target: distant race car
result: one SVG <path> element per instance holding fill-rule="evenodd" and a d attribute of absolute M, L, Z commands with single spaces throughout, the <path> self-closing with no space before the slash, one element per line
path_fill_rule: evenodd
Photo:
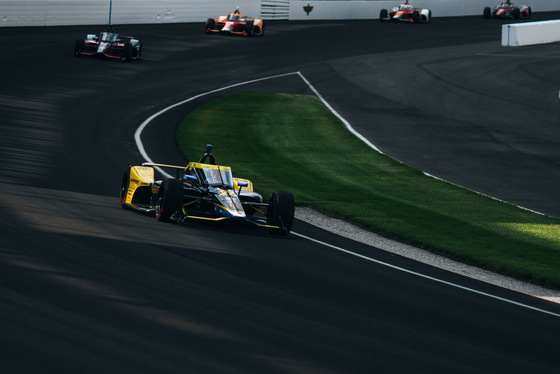
<path fill-rule="evenodd" d="M 410 5 L 408 1 L 398 7 L 396 7 L 389 11 L 386 9 L 381 9 L 379 19 L 381 22 L 388 21 L 402 21 L 407 22 L 418 23 L 422 22 L 427 23 L 431 22 L 432 16 L 431 10 L 423 8 L 416 8 L 411 5 Z"/>
<path fill-rule="evenodd" d="M 526 19 L 531 19 L 532 11 L 531 7 L 524 5 L 519 6 L 512 4 L 510 0 L 508 0 L 492 8 L 490 7 L 485 7 L 483 12 L 483 16 L 485 19 L 494 18 L 519 19 L 521 18 Z"/>
<path fill-rule="evenodd" d="M 237 10 L 225 16 L 219 16 L 217 21 L 212 18 L 209 18 L 206 23 L 205 32 L 209 34 L 212 33 L 226 33 L 246 36 L 259 35 L 264 35 L 264 23 L 262 19 L 258 19 L 253 17 L 249 17 L 242 14 Z"/>
<path fill-rule="evenodd" d="M 140 60 L 142 52 L 142 45 L 141 41 L 131 36 L 126 36 L 115 33 L 113 29 L 109 28 L 108 32 L 102 32 L 98 35 L 94 34 L 88 34 L 85 39 L 79 39 L 75 41 L 74 54 L 77 58 L 84 55 L 90 56 L 109 57 L 107 58 L 118 59 L 125 61 Z"/>
<path fill-rule="evenodd" d="M 282 191 L 273 192 L 268 202 L 263 202 L 262 196 L 253 190 L 252 182 L 246 179 L 234 178 L 230 167 L 217 165 L 211 152 L 213 147 L 209 145 L 199 162 L 191 162 L 186 166 L 179 166 L 151 163 L 144 163 L 140 166 L 130 166 L 123 174 L 120 197 L 120 206 L 147 213 L 153 213 L 159 221 L 185 222 L 190 220 L 209 221 L 226 221 L 252 224 L 267 229 L 271 234 L 286 235 L 291 231 L 294 218 L 294 198 L 292 192 Z M 154 179 L 155 167 L 173 169 L 177 170 L 177 178 Z"/>

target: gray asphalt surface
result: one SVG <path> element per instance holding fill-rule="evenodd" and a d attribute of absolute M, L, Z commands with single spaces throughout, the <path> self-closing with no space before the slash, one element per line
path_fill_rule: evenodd
<path fill-rule="evenodd" d="M 486 21 L 479 17 L 436 19 L 429 25 L 383 24 L 373 21 L 301 22 L 272 22 L 264 37 L 249 39 L 203 35 L 203 24 L 120 26 L 117 31 L 137 36 L 145 44 L 144 60 L 130 63 L 71 57 L 74 40 L 101 27 L 0 28 L 2 84 L 0 88 L 0 187 L 0 246 L 0 319 L 2 368 L 9 373 L 61 372 L 178 373 L 345 373 L 394 372 L 444 373 L 557 372 L 560 362 L 556 351 L 560 318 L 357 258 L 297 236 L 278 238 L 256 231 L 204 225 L 170 225 L 118 207 L 118 189 L 123 168 L 142 161 L 133 139 L 136 128 L 150 115 L 170 105 L 203 92 L 247 80 L 300 71 L 340 113 L 387 154 L 447 180 L 554 215 L 560 212 L 555 196 L 558 132 L 558 45 L 504 49 L 499 44 L 500 21 Z M 295 232 L 397 266 L 559 315 L 560 306 L 436 269 L 339 237 L 299 221 L 294 224 Z M 189 110 L 219 95 L 209 95 L 158 118 L 146 131 L 145 144 L 153 160 L 168 163 L 185 163 L 174 147 L 173 129 Z M 295 75 L 237 89 L 311 93 Z M 535 19 L 558 19 L 560 14 L 535 14 Z"/>

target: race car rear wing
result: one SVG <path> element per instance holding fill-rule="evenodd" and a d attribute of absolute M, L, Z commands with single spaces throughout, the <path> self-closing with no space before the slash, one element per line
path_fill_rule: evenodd
<path fill-rule="evenodd" d="M 169 168 L 179 169 L 183 170 L 187 167 L 185 166 L 180 166 L 164 164 L 154 163 L 142 163 L 142 166 L 153 166 Z"/>
<path fill-rule="evenodd" d="M 156 167 L 167 168 L 176 169 L 177 171 L 176 175 L 176 179 L 179 179 L 181 175 L 181 171 L 184 171 L 186 167 L 187 166 L 181 166 L 164 164 L 156 163 L 142 163 L 142 166 L 149 166 Z"/>

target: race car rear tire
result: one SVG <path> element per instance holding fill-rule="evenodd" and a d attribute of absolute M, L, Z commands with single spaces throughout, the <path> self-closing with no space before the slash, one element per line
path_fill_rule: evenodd
<path fill-rule="evenodd" d="M 126 208 L 127 208 L 126 204 L 126 199 L 128 191 L 130 180 L 130 172 L 128 169 L 127 171 L 123 173 L 123 174 L 120 193 L 120 203 L 121 207 Z"/>
<path fill-rule="evenodd" d="M 74 54 L 75 57 L 79 57 L 83 56 L 81 54 L 85 49 L 85 42 L 83 39 L 79 39 L 75 41 Z"/>
<path fill-rule="evenodd" d="M 483 16 L 485 19 L 489 19 L 491 16 L 491 8 L 489 7 L 485 7 L 483 12 Z"/>
<path fill-rule="evenodd" d="M 276 235 L 282 235 L 286 236 L 291 230 L 293 224 L 295 208 L 295 204 L 293 195 L 291 192 L 283 191 L 274 191 L 271 196 L 267 212 L 267 224 L 273 226 L 278 226 L 278 228 L 269 228 L 269 233 Z"/>
<path fill-rule="evenodd" d="M 206 22 L 205 32 L 208 34 L 215 28 L 215 20 L 212 18 L 208 18 Z"/>
<path fill-rule="evenodd" d="M 379 18 L 380 22 L 384 22 L 388 17 L 388 10 L 386 9 L 381 9 Z"/>
<path fill-rule="evenodd" d="M 167 178 L 162 181 L 157 197 L 155 211 L 156 219 L 163 222 L 168 222 L 173 214 L 180 209 L 183 201 L 184 193 L 182 182 L 176 179 Z"/>

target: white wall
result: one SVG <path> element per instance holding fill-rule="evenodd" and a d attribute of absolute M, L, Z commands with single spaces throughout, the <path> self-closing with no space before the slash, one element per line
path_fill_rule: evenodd
<path fill-rule="evenodd" d="M 171 23 L 182 22 L 202 22 L 209 18 L 214 18 L 232 11 L 237 7 L 248 15 L 260 15 L 261 7 L 261 0 L 118 0 L 112 0 L 111 24 Z M 108 25 L 109 16 L 110 0 L 0 0 L 0 26 L 47 26 L 70 25 Z"/>
<path fill-rule="evenodd" d="M 347 1 L 323 1 L 293 0 L 290 4 L 290 20 L 320 20 L 345 18 L 352 19 L 359 19 L 378 18 L 381 9 L 390 9 L 399 5 L 405 0 L 387 1 L 354 1 L 350 3 Z M 502 0 L 426 0 L 420 1 L 410 0 L 410 4 L 419 8 L 427 8 L 431 10 L 434 17 L 478 15 L 482 16 L 484 7 L 498 5 Z M 531 7 L 534 12 L 545 11 L 560 10 L 560 0 L 513 0 L 513 4 L 527 5 Z M 313 10 L 307 15 L 303 8 L 308 5 L 312 6 Z"/>
<path fill-rule="evenodd" d="M 404 0 L 388 1 L 336 1 L 284 0 L 112 0 L 112 24 L 174 23 L 183 22 L 203 22 L 208 18 L 225 14 L 239 7 L 244 14 L 269 19 L 312 20 L 337 19 L 363 19 L 378 18 L 381 8 L 391 8 L 400 4 Z M 47 26 L 70 25 L 108 24 L 110 0 L 0 0 L 0 26 Z M 482 15 L 483 7 L 496 5 L 501 0 L 411 0 L 412 5 L 431 9 L 434 17 L 472 15 Z M 560 10 L 560 0 L 519 0 L 519 2 L 531 6 L 535 12 L 541 11 Z M 314 8 L 308 16 L 302 8 L 308 4 Z"/>

